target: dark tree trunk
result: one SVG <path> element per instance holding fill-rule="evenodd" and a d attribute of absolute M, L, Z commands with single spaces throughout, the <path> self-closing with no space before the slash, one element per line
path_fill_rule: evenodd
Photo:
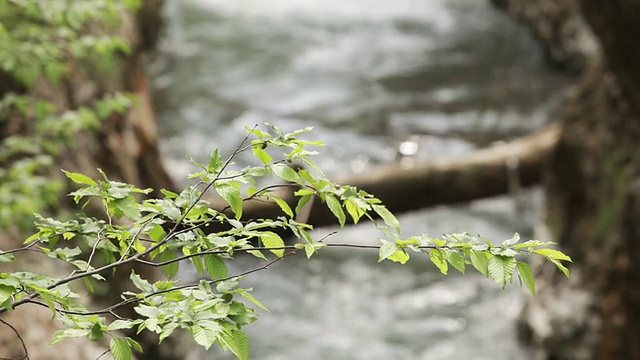
<path fill-rule="evenodd" d="M 553 154 L 546 182 L 548 215 L 547 220 L 551 239 L 557 241 L 574 260 L 573 277 L 568 288 L 565 280 L 545 264 L 541 270 L 539 296 L 529 302 L 524 312 L 523 320 L 529 340 L 539 348 L 537 359 L 578 360 L 599 360 L 640 359 L 640 221 L 640 49 L 637 45 L 640 38 L 640 3 L 626 0 L 580 0 L 575 16 L 583 16 L 600 43 L 601 52 L 596 56 L 591 56 L 582 80 L 559 115 L 564 124 L 558 147 Z M 537 6 L 528 0 L 511 0 L 510 3 L 526 3 L 530 6 Z M 550 1 L 570 8 L 571 2 Z M 528 23 L 539 23 L 534 18 Z M 551 3 L 545 0 L 538 4 Z"/>

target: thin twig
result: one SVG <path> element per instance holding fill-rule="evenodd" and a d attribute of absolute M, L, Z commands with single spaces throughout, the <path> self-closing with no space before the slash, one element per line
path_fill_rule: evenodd
<path fill-rule="evenodd" d="M 37 240 L 30 243 L 23 247 L 4 251 L 5 250 L 0 250 L 0 255 L 10 254 L 13 253 L 27 250 L 39 243 L 41 242 L 38 240 Z"/>
<path fill-rule="evenodd" d="M 15 333 L 19 340 L 23 348 L 24 354 L 22 357 L 18 358 L 0 358 L 0 360 L 28 360 L 29 358 L 28 350 L 23 338 L 22 337 L 15 327 L 6 321 L 1 318 L 0 317 L 0 322 L 12 329 L 13 332 Z"/>
<path fill-rule="evenodd" d="M 110 352 L 110 349 L 107 349 L 97 357 L 96 360 L 98 360 Z"/>

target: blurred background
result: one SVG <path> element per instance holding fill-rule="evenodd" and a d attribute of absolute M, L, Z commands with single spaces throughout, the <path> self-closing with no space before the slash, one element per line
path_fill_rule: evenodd
<path fill-rule="evenodd" d="M 233 151 L 245 134 L 244 126 L 269 122 L 288 130 L 315 127 L 308 137 L 326 142 L 317 163 L 332 177 L 368 172 L 377 166 L 397 162 L 409 167 L 414 163 L 456 156 L 540 129 L 561 99 L 568 78 L 548 66 L 540 49 L 527 30 L 486 1 L 468 0 L 234 0 L 167 0 L 164 6 L 165 29 L 149 68 L 164 160 L 175 180 L 193 171 L 184 154 L 205 160 L 215 146 L 225 155 Z M 426 260 L 415 259 L 404 266 L 377 262 L 376 252 L 328 249 L 308 261 L 295 257 L 248 278 L 255 294 L 273 313 L 262 313 L 260 321 L 247 327 L 253 359 L 484 359 L 499 360 L 532 358 L 516 339 L 515 320 L 522 308 L 524 293 L 517 285 L 504 290 L 477 274 L 443 276 Z M 517 231 L 524 237 L 532 236 L 533 226 L 540 221 L 541 193 L 533 189 L 517 199 L 507 196 L 456 206 L 442 206 L 399 216 L 405 235 L 420 233 L 438 234 L 465 231 L 499 241 L 509 238 Z M 347 227 L 328 241 L 377 244 L 380 235 L 370 226 Z M 252 259 L 240 258 L 233 265 L 238 271 L 257 265 Z M 313 235 L 319 238 L 336 229 L 321 227 Z M 251 161 L 249 156 L 237 159 L 241 163 Z"/>

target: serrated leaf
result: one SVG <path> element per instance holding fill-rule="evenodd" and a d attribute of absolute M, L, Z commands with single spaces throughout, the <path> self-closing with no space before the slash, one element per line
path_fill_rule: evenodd
<path fill-rule="evenodd" d="M 266 307 L 253 296 L 247 289 L 242 289 L 242 288 L 237 290 L 237 293 L 243 297 L 244 298 L 250 301 L 257 306 L 264 310 L 268 312 L 270 312 L 270 310 Z"/>
<path fill-rule="evenodd" d="M 305 252 L 306 255 L 308 259 L 316 252 L 316 248 L 314 247 L 312 243 L 308 243 L 303 245 Z"/>
<path fill-rule="evenodd" d="M 47 305 L 50 310 L 52 317 L 52 319 L 54 319 L 57 313 L 55 305 L 54 299 L 51 295 L 41 292 L 40 295 L 43 300 Z M 0 304 L 1 303 L 5 301 L 0 300 Z"/>
<path fill-rule="evenodd" d="M 310 194 L 301 196 L 299 200 L 295 209 L 295 214 L 298 216 L 300 216 L 302 210 L 305 205 L 311 200 L 313 195 L 308 195 Z"/>
<path fill-rule="evenodd" d="M 63 172 L 69 179 L 78 184 L 82 184 L 87 185 L 96 186 L 98 185 L 93 179 L 86 175 L 80 173 L 65 171 L 67 170 L 62 170 Z"/>
<path fill-rule="evenodd" d="M 396 231 L 400 232 L 400 225 L 397 219 L 385 206 L 381 205 L 372 205 L 373 210 L 382 218 L 385 223 L 386 224 L 396 229 Z"/>
<path fill-rule="evenodd" d="M 354 222 L 354 224 L 357 224 L 361 217 L 366 213 L 366 209 L 363 208 L 359 206 L 355 202 L 350 200 L 346 200 L 345 203 L 345 208 L 352 218 Z"/>
<path fill-rule="evenodd" d="M 514 245 L 514 249 L 519 249 L 527 247 L 545 246 L 554 245 L 556 244 L 553 242 L 545 242 L 537 240 L 530 240 Z"/>
<path fill-rule="evenodd" d="M 162 330 L 159 335 L 159 343 L 161 343 L 165 338 L 169 337 L 178 326 L 178 324 L 176 323 L 169 323 L 162 328 Z"/>
<path fill-rule="evenodd" d="M 408 253 L 403 249 L 398 249 L 392 254 L 388 257 L 386 258 L 389 260 L 400 263 L 400 264 L 404 264 L 408 261 L 410 257 Z"/>
<path fill-rule="evenodd" d="M 486 277 L 488 276 L 488 268 L 489 260 L 485 251 L 478 251 L 472 250 L 469 255 L 472 265 L 482 274 Z"/>
<path fill-rule="evenodd" d="M 572 262 L 571 258 L 565 254 L 560 251 L 553 249 L 534 249 L 532 252 L 543 256 L 549 259 L 560 260 Z"/>
<path fill-rule="evenodd" d="M 303 185 L 304 183 L 303 181 L 296 171 L 290 167 L 284 164 L 273 164 L 272 169 L 273 173 L 282 179 L 286 181 L 293 182 Z"/>
<path fill-rule="evenodd" d="M 570 277 L 570 274 L 568 268 L 567 268 L 558 260 L 551 258 L 546 258 L 552 263 L 568 278 Z"/>
<path fill-rule="evenodd" d="M 104 331 L 102 327 L 99 323 L 94 323 L 88 335 L 88 339 L 91 341 L 97 341 L 101 340 L 104 336 Z"/>
<path fill-rule="evenodd" d="M 128 196 L 128 197 L 116 199 L 110 203 L 120 212 L 116 212 L 116 216 L 122 214 L 128 218 L 135 221 L 141 219 L 141 214 L 139 209 L 139 205 L 133 199 L 133 198 Z"/>
<path fill-rule="evenodd" d="M 228 183 L 216 183 L 214 187 L 217 193 L 224 199 L 228 202 L 231 208 L 234 213 L 237 220 L 241 219 L 243 209 L 242 204 L 243 200 L 242 199 L 238 188 Z"/>
<path fill-rule="evenodd" d="M 4 303 L 6 301 L 11 299 L 11 296 L 16 289 L 14 287 L 1 284 L 0 285 L 0 303 Z"/>
<path fill-rule="evenodd" d="M 224 331 L 220 333 L 220 339 L 236 356 L 238 360 L 247 360 L 249 356 L 249 347 L 248 340 L 244 332 L 238 329 L 234 329 L 230 331 Z"/>
<path fill-rule="evenodd" d="M 286 214 L 290 217 L 293 218 L 294 214 L 287 202 L 283 199 L 277 196 L 273 195 L 271 195 L 271 197 L 277 204 L 285 214 Z"/>
<path fill-rule="evenodd" d="M 52 339 L 49 344 L 52 345 L 63 340 L 64 339 L 70 337 L 83 337 L 89 334 L 89 329 L 78 329 L 72 328 L 70 329 L 58 330 L 53 334 Z"/>
<path fill-rule="evenodd" d="M 208 254 L 203 256 L 203 260 L 206 270 L 208 274 L 211 279 L 216 280 L 226 278 L 228 273 L 227 266 L 219 255 L 212 254 Z"/>
<path fill-rule="evenodd" d="M 220 155 L 218 149 L 215 149 L 211 154 L 208 164 L 207 169 L 210 173 L 214 173 L 218 171 L 218 170 L 222 165 L 223 163 Z"/>
<path fill-rule="evenodd" d="M 125 341 L 129 344 L 130 348 L 131 348 L 138 352 L 143 352 L 142 346 L 135 340 L 134 340 L 129 337 L 124 337 Z"/>
<path fill-rule="evenodd" d="M 269 164 L 272 160 L 272 159 L 271 155 L 264 150 L 261 146 L 254 145 L 253 147 L 252 145 L 252 151 L 254 155 L 255 156 L 265 165 Z M 264 144 L 263 142 L 259 141 L 258 140 L 259 143 Z"/>
<path fill-rule="evenodd" d="M 108 327 L 108 331 L 112 331 L 125 329 L 129 329 L 142 322 L 141 320 L 127 320 L 117 319 L 119 320 L 114 320 Z"/>
<path fill-rule="evenodd" d="M 445 259 L 443 252 L 439 249 L 430 249 L 429 252 L 429 256 L 432 263 L 439 269 L 441 273 L 446 275 L 448 271 L 448 264 Z"/>
<path fill-rule="evenodd" d="M 161 270 L 167 277 L 171 278 L 175 277 L 179 270 L 179 261 L 174 261 L 174 262 L 161 266 Z M 177 255 L 171 250 L 167 248 L 160 253 L 160 262 L 164 262 L 173 260 L 177 258 Z"/>
<path fill-rule="evenodd" d="M 333 214 L 338 220 L 341 227 L 345 225 L 346 220 L 346 216 L 344 211 L 338 199 L 334 196 L 328 193 L 325 197 L 325 201 L 328 207 Z"/>
<path fill-rule="evenodd" d="M 381 240 L 382 244 L 379 250 L 379 258 L 378 262 L 380 262 L 392 255 L 394 252 L 398 250 L 398 248 L 396 244 L 385 240 Z"/>
<path fill-rule="evenodd" d="M 259 236 L 262 243 L 265 247 L 272 248 L 284 247 L 284 242 L 281 237 L 277 233 L 266 231 L 259 234 Z M 281 258 L 284 254 L 284 249 L 273 249 L 269 251 Z"/>
<path fill-rule="evenodd" d="M 153 292 L 153 288 L 152 286 L 147 280 L 143 279 L 138 275 L 134 272 L 132 271 L 130 278 L 135 287 L 142 291 L 144 293 L 149 293 Z"/>
<path fill-rule="evenodd" d="M 510 246 L 516 244 L 520 239 L 520 235 L 517 233 L 515 233 L 511 239 L 506 240 L 501 243 L 502 246 Z"/>
<path fill-rule="evenodd" d="M 531 292 L 535 297 L 536 293 L 535 281 L 532 270 L 528 263 L 521 261 L 517 261 L 517 268 L 519 276 L 522 282 Z"/>
<path fill-rule="evenodd" d="M 198 256 L 193 256 L 195 257 L 191 257 L 190 260 L 194 266 L 199 275 L 204 275 L 205 270 L 202 259 Z"/>
<path fill-rule="evenodd" d="M 113 337 L 110 342 L 110 349 L 114 360 L 132 360 L 132 352 L 130 346 L 125 339 L 121 338 Z"/>
<path fill-rule="evenodd" d="M 512 257 L 509 257 L 501 255 L 494 255 L 489 261 L 488 269 L 490 277 L 503 288 L 505 287 L 507 283 L 512 279 L 513 273 L 516 266 L 516 259 Z"/>
<path fill-rule="evenodd" d="M 166 232 L 162 226 L 158 224 L 155 224 L 151 229 L 147 231 L 147 233 L 152 240 L 156 242 L 158 242 L 162 240 L 166 237 Z"/>
<path fill-rule="evenodd" d="M 462 256 L 456 251 L 447 251 L 446 254 L 446 258 L 449 263 L 457 270 L 463 274 L 465 274 L 465 258 Z"/>
<path fill-rule="evenodd" d="M 195 341 L 206 349 L 208 350 L 215 342 L 218 334 L 218 328 L 214 329 L 208 327 L 204 327 L 199 325 L 194 325 L 191 329 L 192 334 Z"/>

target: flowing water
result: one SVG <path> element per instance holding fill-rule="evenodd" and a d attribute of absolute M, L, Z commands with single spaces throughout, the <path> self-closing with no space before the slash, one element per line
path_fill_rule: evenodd
<path fill-rule="evenodd" d="M 489 6 L 487 0 L 166 0 L 167 29 L 157 58 L 150 64 L 166 162 L 177 179 L 192 171 L 185 159 L 185 153 L 204 159 L 214 147 L 229 155 L 244 135 L 244 126 L 269 122 L 289 130 L 313 126 L 312 136 L 327 143 L 317 163 L 332 176 L 366 171 L 374 166 L 399 160 L 407 164 L 461 154 L 502 139 L 524 134 L 544 124 L 562 89 L 565 80 L 545 69 L 539 49 L 521 28 Z M 515 286 L 503 291 L 486 279 L 473 274 L 441 276 L 426 259 L 414 259 L 406 265 L 378 264 L 376 252 L 326 249 L 309 261 L 296 256 L 249 277 L 246 285 L 255 287 L 254 295 L 272 310 L 247 328 L 253 359 L 527 359 L 527 352 L 516 343 L 513 321 L 522 303 L 522 292 Z M 527 194 L 523 212 L 516 213 L 509 197 L 480 201 L 467 206 L 441 207 L 400 216 L 405 234 L 471 231 L 499 241 L 510 237 L 515 230 L 529 236 L 539 205 L 539 194 Z M 368 225 L 346 228 L 327 241 L 375 244 L 380 236 Z M 259 264 L 250 258 L 241 258 L 232 266 L 237 272 Z M 318 229 L 313 236 L 320 237 L 335 229 Z M 240 156 L 239 163 L 251 161 Z"/>

